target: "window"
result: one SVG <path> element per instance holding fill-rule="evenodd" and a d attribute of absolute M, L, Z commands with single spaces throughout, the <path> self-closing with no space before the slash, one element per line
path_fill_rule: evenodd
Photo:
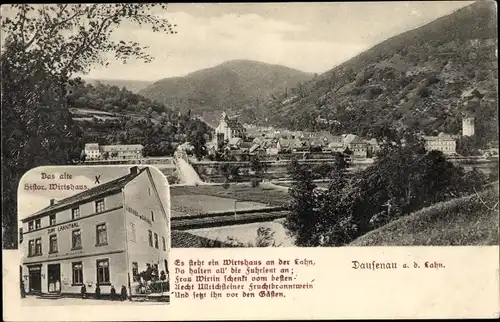
<path fill-rule="evenodd" d="M 159 242 L 157 233 L 154 233 L 155 248 L 158 249 L 159 249 Z"/>
<path fill-rule="evenodd" d="M 150 230 L 148 230 L 149 234 L 149 246 L 153 247 L 153 242 L 152 231 Z"/>
<path fill-rule="evenodd" d="M 41 227 L 41 219 L 36 219 L 35 222 L 35 229 L 40 229 Z"/>
<path fill-rule="evenodd" d="M 136 234 L 135 225 L 134 223 L 130 223 L 130 240 L 134 242 L 136 241 Z"/>
<path fill-rule="evenodd" d="M 83 283 L 83 266 L 82 262 L 76 262 L 72 263 L 72 284 L 75 285 L 82 285 Z"/>
<path fill-rule="evenodd" d="M 82 248 L 81 241 L 81 233 L 80 229 L 78 229 L 72 231 L 72 249 L 78 249 Z"/>
<path fill-rule="evenodd" d="M 34 256 L 35 254 L 35 240 L 29 240 L 28 246 L 29 244 L 28 251 L 28 256 Z"/>
<path fill-rule="evenodd" d="M 41 238 L 39 238 L 35 240 L 35 255 L 42 255 L 42 245 Z"/>
<path fill-rule="evenodd" d="M 99 200 L 95 202 L 96 212 L 103 212 L 105 210 L 104 199 L 100 199 L 102 200 Z"/>
<path fill-rule="evenodd" d="M 50 226 L 52 226 L 56 224 L 56 214 L 51 214 L 49 218 L 50 218 Z"/>
<path fill-rule="evenodd" d="M 80 208 L 78 207 L 76 207 L 72 209 L 72 219 L 76 219 L 80 217 Z"/>
<path fill-rule="evenodd" d="M 163 251 L 166 251 L 166 244 L 165 239 L 166 238 L 162 237 L 162 241 Z"/>
<path fill-rule="evenodd" d="M 99 245 L 107 245 L 107 233 L 106 224 L 104 223 L 96 226 L 96 244 Z"/>
<path fill-rule="evenodd" d="M 138 264 L 137 262 L 133 262 L 132 265 L 133 280 L 136 281 L 137 281 L 139 277 L 138 276 L 139 272 L 138 271 Z"/>
<path fill-rule="evenodd" d="M 154 213 L 155 212 L 151 211 L 151 221 L 154 222 Z"/>
<path fill-rule="evenodd" d="M 97 281 L 100 285 L 105 284 L 109 284 L 110 282 L 109 269 L 109 262 L 108 258 L 103 260 L 98 260 L 96 261 L 97 271 Z"/>
<path fill-rule="evenodd" d="M 34 222 L 32 221 L 31 220 L 28 224 L 28 231 L 32 231 L 34 228 Z"/>
<path fill-rule="evenodd" d="M 58 252 L 57 235 L 51 235 L 49 238 L 49 253 L 56 253 Z"/>

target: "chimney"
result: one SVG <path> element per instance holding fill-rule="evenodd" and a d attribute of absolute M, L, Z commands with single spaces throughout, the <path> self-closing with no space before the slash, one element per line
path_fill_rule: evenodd
<path fill-rule="evenodd" d="M 137 174 L 139 170 L 138 167 L 139 166 L 134 166 L 130 168 L 130 174 Z"/>
<path fill-rule="evenodd" d="M 51 200 L 50 198 L 50 206 L 54 206 L 56 203 L 56 199 L 52 198 Z"/>

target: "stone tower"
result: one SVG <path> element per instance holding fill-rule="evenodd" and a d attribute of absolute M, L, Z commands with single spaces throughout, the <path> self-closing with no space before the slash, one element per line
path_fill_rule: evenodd
<path fill-rule="evenodd" d="M 468 117 L 464 117 L 462 121 L 462 136 L 474 136 L 475 132 L 475 128 L 474 123 L 475 119 L 471 116 L 466 116 Z"/>

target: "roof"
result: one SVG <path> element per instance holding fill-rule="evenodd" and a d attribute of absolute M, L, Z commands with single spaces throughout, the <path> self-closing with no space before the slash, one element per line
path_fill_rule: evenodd
<path fill-rule="evenodd" d="M 228 143 L 230 145 L 234 145 L 239 144 L 237 143 L 244 141 L 240 138 L 238 137 L 234 137 L 230 139 Z"/>
<path fill-rule="evenodd" d="M 99 148 L 99 144 L 97 143 L 89 143 L 85 144 L 85 149 L 88 150 L 98 150 Z"/>
<path fill-rule="evenodd" d="M 258 144 L 254 144 L 249 150 L 250 154 L 251 153 L 255 151 L 259 148 L 260 148 L 260 145 Z"/>
<path fill-rule="evenodd" d="M 352 134 L 347 134 L 344 138 L 344 144 L 353 144 L 366 143 L 363 140 L 356 135 Z"/>
<path fill-rule="evenodd" d="M 102 184 L 74 195 L 61 200 L 52 205 L 42 209 L 27 217 L 21 220 L 25 222 L 32 218 L 37 217 L 50 212 L 64 208 L 78 202 L 93 198 L 93 197 L 112 192 L 121 190 L 125 185 L 148 169 L 146 166 L 145 168 L 141 169 L 135 173 L 130 173 L 126 175 L 111 181 Z"/>
<path fill-rule="evenodd" d="M 291 144 L 291 140 L 289 139 L 285 139 L 281 138 L 277 141 L 279 142 L 280 146 L 285 147 L 289 147 Z"/>
<path fill-rule="evenodd" d="M 141 150 L 145 147 L 143 145 L 137 144 L 135 145 L 105 145 L 101 146 L 101 150 L 106 151 L 110 151 L 125 150 L 129 149 L 130 150 Z"/>
<path fill-rule="evenodd" d="M 331 141 L 328 145 L 328 147 L 332 148 L 335 147 L 342 147 L 344 146 L 342 142 L 334 141 L 332 143 Z"/>
<path fill-rule="evenodd" d="M 245 149 L 249 149 L 254 145 L 256 144 L 252 142 L 243 142 L 240 144 L 240 148 Z"/>
<path fill-rule="evenodd" d="M 427 141 L 455 141 L 455 139 L 449 135 L 441 132 L 438 136 L 423 136 L 424 140 Z"/>

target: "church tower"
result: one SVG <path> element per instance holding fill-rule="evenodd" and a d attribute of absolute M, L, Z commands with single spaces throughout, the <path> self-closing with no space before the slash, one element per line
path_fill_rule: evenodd
<path fill-rule="evenodd" d="M 467 116 L 463 118 L 462 123 L 462 136 L 474 136 L 475 132 L 475 128 L 474 123 L 475 121 L 474 117 L 470 116 Z"/>

